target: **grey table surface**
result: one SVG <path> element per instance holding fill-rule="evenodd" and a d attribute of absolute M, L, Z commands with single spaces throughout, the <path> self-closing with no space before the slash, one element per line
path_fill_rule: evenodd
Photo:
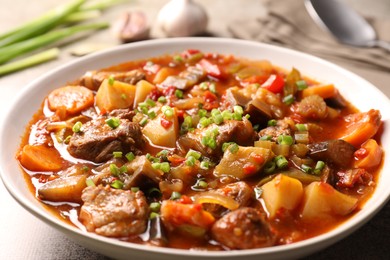
<path fill-rule="evenodd" d="M 89 250 L 77 244 L 58 231 L 53 229 L 30 214 L 18 204 L 7 192 L 2 182 L 0 180 L 0 259 L 109 259 L 104 256 Z M 372 220 L 350 236 L 326 249 L 306 258 L 308 259 L 390 259 L 390 204 L 387 204 Z M 78 44 L 88 42 L 98 42 L 110 45 L 116 45 L 120 43 L 107 31 L 102 31 L 73 43 L 65 43 L 61 50 L 61 57 L 57 60 L 0 78 L 0 111 L 4 111 L 12 102 L 13 98 L 32 80 L 52 68 L 74 59 L 68 52 Z M 255 17 L 265 11 L 262 2 L 258 0 L 197 0 L 206 7 L 207 11 L 210 15 L 210 21 L 208 30 L 211 35 L 218 37 L 231 37 L 226 27 L 229 21 L 244 15 L 248 17 Z M 58 1 L 50 0 L 37 0 L 33 1 L 19 0 L 0 0 L 0 32 L 11 28 L 40 14 L 45 11 L 58 5 Z M 152 25 L 154 25 L 156 14 L 166 0 L 132 0 L 128 4 L 115 7 L 104 13 L 103 19 L 113 21 L 121 12 L 126 11 L 142 10 L 146 13 Z M 347 0 L 351 5 L 364 14 L 386 18 L 390 13 L 390 0 Z M 153 26 L 151 33 L 152 37 L 162 37 L 161 32 Z M 389 89 L 382 89 L 386 93 L 389 97 Z"/>

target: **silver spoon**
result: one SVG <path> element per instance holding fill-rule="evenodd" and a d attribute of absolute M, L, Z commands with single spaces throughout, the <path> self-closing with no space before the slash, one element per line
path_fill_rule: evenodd
<path fill-rule="evenodd" d="M 316 23 L 330 32 L 341 42 L 347 44 L 360 47 L 380 47 L 390 52 L 390 43 L 376 39 L 378 38 L 375 31 L 369 23 L 361 16 L 346 4 L 339 0 L 305 0 L 305 6 L 309 13 Z"/>

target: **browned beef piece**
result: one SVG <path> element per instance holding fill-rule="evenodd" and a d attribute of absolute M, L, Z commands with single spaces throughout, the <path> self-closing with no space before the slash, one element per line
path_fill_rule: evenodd
<path fill-rule="evenodd" d="M 238 182 L 234 183 L 228 184 L 225 186 L 214 191 L 216 192 L 216 193 L 233 198 L 233 199 L 239 203 L 239 207 L 243 207 L 248 206 L 253 194 L 253 191 L 249 185 L 242 181 Z M 205 210 L 211 213 L 216 217 L 220 217 L 222 214 L 226 212 L 225 208 L 216 204 L 205 204 L 203 205 Z"/>
<path fill-rule="evenodd" d="M 214 224 L 211 230 L 213 238 L 221 244 L 232 249 L 247 249 L 267 247 L 274 245 L 276 241 L 276 235 L 272 232 L 270 227 L 261 214 L 256 209 L 245 207 L 244 208 L 240 208 L 225 215 Z"/>
<path fill-rule="evenodd" d="M 94 232 L 100 235 L 111 237 L 124 237 L 143 233 L 146 229 L 148 217 L 148 205 L 143 193 L 139 191 L 135 193 L 129 190 L 120 190 L 114 189 L 109 186 L 100 186 L 94 187 L 90 186 L 83 190 L 82 199 L 84 203 L 81 208 L 79 218 L 89 232 Z"/>
<path fill-rule="evenodd" d="M 115 109 L 109 113 L 109 116 L 113 117 L 117 117 L 121 119 L 126 119 L 130 121 L 132 121 L 132 120 L 136 113 L 132 110 L 128 109 Z"/>
<path fill-rule="evenodd" d="M 88 88 L 93 90 L 97 90 L 100 86 L 104 79 L 106 79 L 110 77 L 111 76 L 116 80 L 130 84 L 135 84 L 139 81 L 145 78 L 145 74 L 141 71 L 136 69 L 137 70 L 126 71 L 122 72 L 94 71 L 89 71 L 85 73 L 80 82 L 80 84 Z"/>
<path fill-rule="evenodd" d="M 245 117 L 242 121 L 229 120 L 218 126 L 214 124 L 202 129 L 197 129 L 182 136 L 178 140 L 178 146 L 180 150 L 184 153 L 191 149 L 201 152 L 205 156 L 215 160 L 219 159 L 223 155 L 222 148 L 223 143 L 228 142 L 234 142 L 240 145 L 244 146 L 253 145 L 255 137 L 255 133 L 251 124 Z M 202 138 L 207 131 L 216 127 L 218 127 L 219 134 L 217 135 L 216 140 L 217 145 L 215 149 L 202 145 Z"/>
<path fill-rule="evenodd" d="M 142 148 L 145 142 L 139 125 L 128 120 L 124 119 L 120 119 L 120 124 L 117 128 L 113 129 L 105 122 L 106 118 L 102 117 L 90 121 L 86 123 L 81 127 L 81 131 L 77 133 L 74 133 L 70 140 L 68 147 L 69 153 L 74 157 L 91 161 L 98 163 L 106 161 L 112 158 L 114 151 L 121 151 L 124 153 L 130 152 L 139 153 L 139 149 Z"/>
<path fill-rule="evenodd" d="M 292 132 L 291 125 L 288 123 L 292 120 L 288 119 L 281 119 L 283 120 L 278 120 L 276 126 L 269 126 L 263 129 L 259 132 L 259 137 L 266 136 L 270 136 L 274 142 L 275 141 L 276 141 L 279 135 L 292 135 Z"/>
<path fill-rule="evenodd" d="M 346 167 L 350 165 L 354 156 L 355 149 L 354 146 L 343 140 L 339 139 L 337 140 L 331 140 L 318 143 L 314 143 L 307 145 L 310 151 L 309 156 L 316 160 L 320 160 L 335 164 L 341 167 Z"/>
<path fill-rule="evenodd" d="M 145 188 L 153 186 L 158 186 L 158 183 L 162 180 L 162 176 L 163 172 L 152 167 L 152 164 L 143 154 L 142 156 L 137 156 L 132 162 L 128 163 L 127 169 L 132 173 L 130 175 L 126 174 L 122 174 L 121 178 L 123 178 L 124 185 L 124 189 L 129 189 L 132 187 L 138 187 Z"/>

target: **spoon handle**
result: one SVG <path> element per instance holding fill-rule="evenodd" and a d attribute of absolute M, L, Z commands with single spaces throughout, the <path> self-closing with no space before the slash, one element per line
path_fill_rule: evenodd
<path fill-rule="evenodd" d="M 385 41 L 379 40 L 378 40 L 374 42 L 374 46 L 384 49 L 389 52 L 390 52 L 390 43 Z"/>

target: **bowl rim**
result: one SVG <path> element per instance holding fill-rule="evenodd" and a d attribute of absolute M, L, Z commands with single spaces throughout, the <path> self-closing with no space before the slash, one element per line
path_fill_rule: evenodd
<path fill-rule="evenodd" d="M 295 242 L 291 244 L 262 248 L 242 250 L 222 251 L 196 251 L 184 249 L 167 248 L 163 248 L 120 241 L 83 231 L 62 221 L 56 216 L 45 209 L 47 214 L 40 214 L 35 205 L 31 205 L 27 199 L 22 194 L 18 193 L 11 180 L 5 173 L 3 162 L 0 166 L 0 176 L 5 186 L 8 191 L 16 201 L 31 213 L 46 223 L 66 233 L 71 233 L 82 237 L 85 239 L 92 239 L 116 247 L 120 247 L 133 250 L 180 256 L 218 257 L 251 256 L 249 255 L 270 255 L 283 252 L 289 252 L 296 249 L 315 247 L 322 243 L 328 246 L 345 237 L 364 224 L 380 210 L 390 198 L 390 186 L 387 192 L 378 197 L 375 205 L 368 205 L 368 207 L 361 211 L 358 217 L 354 216 L 335 228 L 327 232 L 306 240 Z M 203 43 L 207 44 L 209 42 L 223 44 L 227 43 L 268 49 L 268 50 L 297 55 L 332 68 L 339 71 L 346 76 L 359 81 L 363 84 L 369 86 L 375 94 L 387 98 L 388 102 L 387 106 L 390 107 L 390 101 L 382 92 L 366 80 L 355 74 L 339 66 L 317 57 L 304 53 L 283 47 L 256 42 L 229 38 L 208 38 L 199 37 L 195 38 L 181 38 L 159 39 L 150 40 L 122 45 L 76 59 L 51 70 L 43 74 L 25 86 L 21 90 L 13 101 L 1 123 L 0 130 L 0 138 L 2 139 L 6 134 L 6 123 L 11 121 L 11 112 L 23 98 L 28 93 L 40 83 L 62 71 L 97 59 L 102 59 L 110 55 L 117 53 L 121 53 L 127 50 L 135 50 L 139 48 L 147 48 L 174 43 L 188 43 L 190 47 L 192 43 Z M 3 161 L 3 149 L 0 149 L 0 161 Z"/>

